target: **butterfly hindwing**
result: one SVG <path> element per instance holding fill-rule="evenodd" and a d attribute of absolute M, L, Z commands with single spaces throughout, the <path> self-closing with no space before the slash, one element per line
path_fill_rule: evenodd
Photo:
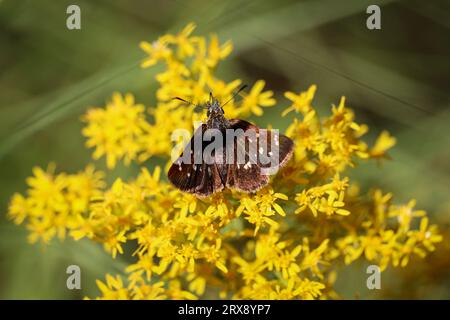
<path fill-rule="evenodd" d="M 279 166 L 280 168 L 284 166 L 290 159 L 292 157 L 294 144 L 293 140 L 292 140 L 288 137 L 284 135 L 280 134 L 279 137 Z"/>
<path fill-rule="evenodd" d="M 272 167 L 273 169 L 273 174 L 280 168 L 284 166 L 291 157 L 293 152 L 293 141 L 286 136 L 270 130 L 264 129 L 259 129 L 258 150 L 260 156 L 266 155 L 271 161 L 266 160 L 265 162 L 259 161 L 261 167 L 265 168 Z M 261 138 L 266 139 L 267 143 L 262 143 Z"/>

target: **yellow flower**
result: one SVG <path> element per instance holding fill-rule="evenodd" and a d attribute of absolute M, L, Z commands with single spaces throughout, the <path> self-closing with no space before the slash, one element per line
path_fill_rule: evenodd
<path fill-rule="evenodd" d="M 205 61 L 206 65 L 210 68 L 214 68 L 220 60 L 222 60 L 226 58 L 231 52 L 233 48 L 232 43 L 229 41 L 222 45 L 219 44 L 219 41 L 217 35 L 212 35 L 208 51 L 208 55 Z"/>
<path fill-rule="evenodd" d="M 265 269 L 265 267 L 261 262 L 261 260 L 257 260 L 253 262 L 248 262 L 242 258 L 238 256 L 237 256 L 233 258 L 233 262 L 239 265 L 238 272 L 241 273 L 244 280 L 246 284 L 256 281 L 256 282 L 260 281 L 264 279 L 260 273 Z"/>
<path fill-rule="evenodd" d="M 149 125 L 146 121 L 144 115 L 144 106 L 140 104 L 135 104 L 134 98 L 130 93 L 123 96 L 118 93 L 114 93 L 112 99 L 107 105 L 105 109 L 99 108 L 90 109 L 83 118 L 87 125 L 82 132 L 88 139 L 86 143 L 86 147 L 96 147 L 93 158 L 98 159 L 106 154 L 108 168 L 114 168 L 118 159 L 124 158 L 126 166 L 135 158 L 140 150 L 139 137 L 148 129 Z"/>
<path fill-rule="evenodd" d="M 145 273 L 147 281 L 148 280 L 150 280 L 154 271 L 155 267 L 154 258 L 154 252 L 147 252 L 147 253 L 140 255 L 137 263 L 129 265 L 126 269 L 126 272 L 132 273 L 132 275 L 128 278 L 133 279 L 133 283 L 135 283 L 140 278 L 143 273 Z"/>
<path fill-rule="evenodd" d="M 309 113 L 312 109 L 311 103 L 314 98 L 314 95 L 316 91 L 317 87 L 316 85 L 311 85 L 306 92 L 301 92 L 298 95 L 294 93 L 289 91 L 285 93 L 285 97 L 291 101 L 292 101 L 292 105 L 288 108 L 283 111 L 282 116 L 286 116 L 289 112 L 294 111 L 301 113 L 305 115 Z"/>
<path fill-rule="evenodd" d="M 225 260 L 223 254 L 223 249 L 221 249 L 222 241 L 221 239 L 216 239 L 215 244 L 211 245 L 203 245 L 200 249 L 199 247 L 200 252 L 200 256 L 204 258 L 207 262 L 211 263 L 224 273 L 225 273 L 229 272 L 225 264 Z"/>
<path fill-rule="evenodd" d="M 22 224 L 24 221 L 28 216 L 30 211 L 29 210 L 26 198 L 21 195 L 22 194 L 15 193 L 12 198 L 8 209 L 8 216 L 9 218 L 14 220 L 14 223 L 18 224 Z"/>
<path fill-rule="evenodd" d="M 197 296 L 186 290 L 183 290 L 180 281 L 172 280 L 174 281 L 170 281 L 169 286 L 169 287 L 166 291 L 167 296 L 171 298 L 171 299 L 180 300 L 184 299 L 191 300 L 198 300 Z"/>
<path fill-rule="evenodd" d="M 344 190 L 348 187 L 348 178 L 340 179 L 337 173 L 330 183 L 304 190 L 296 195 L 295 200 L 299 206 L 294 213 L 300 213 L 307 209 L 308 209 L 312 212 L 314 216 L 317 216 L 319 212 L 329 215 L 337 214 L 340 215 L 349 215 L 351 211 L 341 208 L 345 206 L 344 200 L 345 194 Z"/>
<path fill-rule="evenodd" d="M 102 294 L 101 299 L 108 300 L 125 300 L 130 298 L 127 289 L 123 287 L 123 282 L 120 276 L 113 277 L 107 273 L 106 278 L 106 283 L 101 282 L 103 281 L 97 280 L 96 282 Z"/>
<path fill-rule="evenodd" d="M 262 92 L 266 82 L 262 80 L 258 80 L 247 95 L 245 95 L 243 101 L 241 105 L 238 109 L 239 111 L 239 115 L 246 117 L 252 113 L 260 117 L 263 113 L 262 107 L 267 107 L 274 106 L 276 102 L 274 98 L 272 98 L 273 92 L 269 90 L 269 91 Z"/>
<path fill-rule="evenodd" d="M 443 238 L 442 235 L 438 234 L 437 225 L 428 226 L 429 220 L 426 216 L 425 218 L 421 219 L 419 230 L 409 231 L 409 236 L 415 238 L 416 242 L 421 243 L 429 251 L 434 251 L 436 243 L 442 242 Z M 414 248 L 417 250 L 415 252 L 423 257 L 424 257 L 426 253 L 422 251 L 417 251 L 418 248 Z"/>
<path fill-rule="evenodd" d="M 285 279 L 296 276 L 300 269 L 300 265 L 296 262 L 296 258 L 300 253 L 302 248 L 300 244 L 299 246 L 295 247 L 292 251 L 285 251 L 278 255 L 277 259 L 272 261 L 269 265 L 269 271 L 274 267 L 277 272 L 281 272 L 282 277 Z"/>
<path fill-rule="evenodd" d="M 241 204 L 237 210 L 235 215 L 239 216 L 243 213 L 247 216 L 244 218 L 250 222 L 250 223 L 255 225 L 255 235 L 263 224 L 267 224 L 274 228 L 278 227 L 278 223 L 269 217 L 273 216 L 277 213 L 282 216 L 287 215 L 279 204 L 275 202 L 277 199 L 288 200 L 287 196 L 281 193 L 275 193 L 271 188 L 265 188 L 256 193 L 254 197 L 248 196 L 244 196 L 241 200 Z"/>
<path fill-rule="evenodd" d="M 8 216 L 18 224 L 26 222 L 27 227 L 30 231 L 29 241 L 33 243 L 39 241 L 48 242 L 56 235 L 61 239 L 65 238 L 68 229 L 74 229 L 79 227 L 82 215 L 87 212 L 91 197 L 98 196 L 104 186 L 103 177 L 103 173 L 96 171 L 93 166 L 88 166 L 85 170 L 73 175 L 61 174 L 54 175 L 55 168 L 54 165 L 50 165 L 47 171 L 37 167 L 33 169 L 34 176 L 27 179 L 29 187 L 26 197 L 16 193 L 10 201 Z"/>
<path fill-rule="evenodd" d="M 148 54 L 141 64 L 144 68 L 157 64 L 161 65 L 155 76 L 158 86 L 155 93 L 156 102 L 150 109 L 135 103 L 132 94 L 121 95 L 116 92 L 105 108 L 90 108 L 83 118 L 88 147 L 94 147 L 93 160 L 105 156 L 108 168 L 112 168 L 122 159 L 126 165 L 135 160 L 140 169 L 136 176 L 128 179 L 108 177 L 113 185 L 106 186 L 103 173 L 95 170 L 92 164 L 76 174 L 56 173 L 52 164 L 47 170 L 34 167 L 32 176 L 27 179 L 28 189 L 24 194 L 15 193 L 9 202 L 8 217 L 17 224 L 23 224 L 27 227 L 29 241 L 47 243 L 55 237 L 62 239 L 68 234 L 75 240 L 84 239 L 100 243 L 113 258 L 120 254 L 126 257 L 125 277 L 106 275 L 106 281 L 97 280 L 101 299 L 188 299 L 207 298 L 266 299 L 323 299 L 340 297 L 334 289 L 335 279 L 344 267 L 361 258 L 377 265 L 384 271 L 387 267 L 406 267 L 413 256 L 425 258 L 443 239 L 436 225 L 432 225 L 425 211 L 416 209 L 415 199 L 400 205 L 395 203 L 393 194 L 376 189 L 363 194 L 357 182 L 346 177 L 349 168 L 358 165 L 358 159 L 387 158 L 386 151 L 395 144 L 395 138 L 383 131 L 371 149 L 362 138 L 368 130 L 367 125 L 355 123 L 355 113 L 345 105 L 345 97 L 341 98 L 338 106 L 332 105 L 330 116 L 320 117 L 313 105 L 316 85 L 301 93 L 286 92 L 284 96 L 293 103 L 282 113 L 296 112 L 285 133 L 294 140 L 293 158 L 264 188 L 252 194 L 226 190 L 205 199 L 178 190 L 169 183 L 158 165 L 152 170 L 146 169 L 156 163 L 166 164 L 165 173 L 171 164 L 170 156 L 175 144 L 184 141 L 183 137 L 171 138 L 175 129 L 185 129 L 188 140 L 201 121 L 206 119 L 205 109 L 198 113 L 194 106 L 172 99 L 175 95 L 199 105 L 208 100 L 210 90 L 222 104 L 229 100 L 243 81 L 236 79 L 226 82 L 216 77 L 215 72 L 220 63 L 232 52 L 231 41 L 221 43 L 214 33 L 209 38 L 193 35 L 195 24 L 189 24 L 180 33 L 164 35 L 152 43 L 141 42 L 140 46 Z M 266 82 L 258 80 L 242 101 L 233 98 L 224 107 L 227 118 L 242 118 L 263 113 L 264 108 L 275 104 L 272 91 L 263 91 Z"/>
<path fill-rule="evenodd" d="M 311 281 L 307 279 L 302 279 L 298 285 L 297 284 L 296 289 L 294 292 L 295 295 L 300 297 L 302 299 L 307 300 L 311 300 L 321 296 L 321 290 L 325 288 L 325 286 L 321 283 L 315 281 Z"/>
<path fill-rule="evenodd" d="M 388 157 L 386 153 L 386 151 L 392 148 L 396 143 L 396 139 L 390 135 L 387 131 L 383 131 L 379 136 L 376 141 L 374 146 L 370 149 L 369 153 L 370 157 L 379 159 Z"/>
<path fill-rule="evenodd" d="M 167 299 L 167 295 L 165 293 L 164 282 L 160 281 L 153 284 L 148 284 L 142 281 L 140 285 L 136 285 L 130 288 L 132 295 L 132 299 L 139 300 L 160 300 Z"/>
<path fill-rule="evenodd" d="M 342 191 L 339 195 L 334 191 L 327 191 L 328 196 L 328 200 L 322 197 L 318 210 L 318 211 L 326 213 L 328 215 L 336 214 L 343 215 L 349 215 L 350 211 L 341 208 L 346 204 L 342 201 L 344 197 L 344 193 Z"/>
<path fill-rule="evenodd" d="M 167 41 L 178 46 L 177 56 L 181 59 L 188 57 L 193 55 L 195 51 L 193 44 L 193 39 L 189 37 L 196 27 L 195 23 L 189 23 L 183 30 L 176 35 L 167 35 Z"/>
<path fill-rule="evenodd" d="M 323 141 L 323 138 L 318 129 L 318 123 L 315 112 L 316 111 L 312 110 L 305 114 L 304 120 L 300 121 L 296 118 L 294 118 L 293 122 L 286 131 L 286 135 L 294 139 L 296 143 L 295 146 L 297 155 L 304 155 L 306 150 L 313 151 L 318 154 L 323 154 L 326 149 L 326 145 Z"/>
<path fill-rule="evenodd" d="M 188 213 L 194 213 L 196 208 L 197 203 L 197 199 L 194 195 L 188 194 L 180 194 L 179 198 L 177 200 L 172 207 L 180 209 L 180 216 L 182 217 L 186 217 Z"/>
<path fill-rule="evenodd" d="M 142 68 L 146 68 L 151 66 L 155 64 L 161 60 L 169 60 L 172 53 L 171 50 L 167 47 L 168 43 L 167 39 L 164 37 L 157 40 L 152 43 L 145 41 L 140 42 L 140 48 L 148 54 L 149 56 L 142 61 L 141 66 Z"/>
<path fill-rule="evenodd" d="M 321 279 L 323 279 L 323 275 L 319 265 L 321 264 L 325 265 L 327 263 L 324 254 L 328 247 L 329 239 L 325 239 L 315 250 L 310 251 L 309 242 L 308 238 L 304 237 L 302 247 L 303 254 L 303 258 L 300 265 L 300 270 L 310 270 L 313 274 L 317 276 Z"/>
<path fill-rule="evenodd" d="M 111 236 L 103 240 L 104 242 L 104 246 L 106 251 L 111 253 L 113 258 L 117 257 L 117 253 L 123 254 L 123 250 L 121 244 L 121 243 L 125 243 L 127 239 L 124 235 L 126 231 L 121 231 L 117 234 L 111 235 Z"/>

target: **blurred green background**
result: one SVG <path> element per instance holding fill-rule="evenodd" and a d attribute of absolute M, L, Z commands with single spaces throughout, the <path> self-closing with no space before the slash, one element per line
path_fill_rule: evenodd
<path fill-rule="evenodd" d="M 25 179 L 35 165 L 46 167 L 49 162 L 55 162 L 59 171 L 76 172 L 90 161 L 90 151 L 85 148 L 79 118 L 88 106 L 103 106 L 113 91 L 133 92 L 141 104 L 153 105 L 156 86 L 153 69 L 143 70 L 137 66 L 143 55 L 137 44 L 142 40 L 150 41 L 167 32 L 177 32 L 189 22 L 197 22 L 197 34 L 217 33 L 222 41 L 232 39 L 235 48 L 231 56 L 219 67 L 218 76 L 227 81 L 239 78 L 250 84 L 259 79 L 265 79 L 268 88 L 275 90 L 279 99 L 277 108 L 268 109 L 264 117 L 254 120 L 262 126 L 270 122 L 281 129 L 286 128 L 287 120 L 279 118 L 280 112 L 289 103 L 281 96 L 284 90 L 300 91 L 315 83 L 318 87 L 314 105 L 325 116 L 333 102 L 337 104 L 341 95 L 347 96 L 347 105 L 355 110 L 358 122 L 367 123 L 371 129 L 367 139 L 371 143 L 382 129 L 388 129 L 399 141 L 390 153 L 394 161 L 368 164 L 353 170 L 351 174 L 363 187 L 378 186 L 394 193 L 398 202 L 416 198 L 419 207 L 428 210 L 434 222 L 439 223 L 445 235 L 450 224 L 450 108 L 449 86 L 450 82 L 449 1 L 418 1 L 311 0 L 305 1 L 275 0 L 184 1 L 88 0 L 0 0 L 0 209 L 0 299 L 54 298 L 66 299 L 97 295 L 95 279 L 102 278 L 106 272 L 121 273 L 126 265 L 123 256 L 113 260 L 97 245 L 89 242 L 55 241 L 48 247 L 27 244 L 25 228 L 15 226 L 6 219 L 7 204 L 12 193 L 26 191 Z M 444 244 L 424 262 L 414 260 L 407 273 L 389 270 L 382 277 L 382 291 L 370 292 L 365 286 L 365 265 L 359 263 L 338 275 L 337 290 L 346 298 L 450 298 L 450 250 L 447 237 Z M 66 267 L 71 264 L 81 265 L 82 291 L 66 290 Z M 366 7 L 371 4 L 379 4 L 382 14 L 382 29 L 373 31 L 366 29 Z M 81 30 L 66 29 L 66 7 L 74 3 L 81 7 Z M 118 167 L 113 173 L 125 178 L 135 174 L 137 167 Z M 103 170 L 105 161 L 98 161 L 95 165 Z"/>

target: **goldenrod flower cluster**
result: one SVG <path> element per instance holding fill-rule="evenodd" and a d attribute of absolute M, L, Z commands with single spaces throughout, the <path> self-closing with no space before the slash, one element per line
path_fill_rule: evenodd
<path fill-rule="evenodd" d="M 159 63 L 164 69 L 155 76 L 160 86 L 156 92 L 156 106 L 149 107 L 136 103 L 132 94 L 115 93 L 105 107 L 89 109 L 83 117 L 87 148 L 95 148 L 93 159 L 105 158 L 109 169 L 114 168 L 118 161 L 125 163 L 136 162 L 143 168 L 136 177 L 128 181 L 118 179 L 109 187 L 104 181 L 105 173 L 94 170 L 92 164 L 77 174 L 56 173 L 52 165 L 46 170 L 35 168 L 32 177 L 27 180 L 29 188 L 26 195 L 15 194 L 10 201 L 9 216 L 18 224 L 25 224 L 29 231 L 29 242 L 48 242 L 56 236 L 62 239 L 68 235 L 76 240 L 86 238 L 101 244 L 111 256 L 132 255 L 132 262 L 121 275 L 106 275 L 106 280 L 97 280 L 102 299 L 189 299 L 212 298 L 263 299 L 310 299 L 339 297 L 332 287 L 340 269 L 360 258 L 380 266 L 383 271 L 387 266 L 406 267 L 412 256 L 425 257 L 442 239 L 435 225 L 430 224 L 425 212 L 417 209 L 413 200 L 404 205 L 394 204 L 392 194 L 375 189 L 363 194 L 347 176 L 348 170 L 359 163 L 388 157 L 387 152 L 397 141 L 386 132 L 382 132 L 373 147 L 368 146 L 362 139 L 369 127 L 356 123 L 353 111 L 346 106 L 343 96 L 328 117 L 320 118 L 312 104 L 317 87 L 313 85 L 304 92 L 285 92 L 290 105 L 279 116 L 290 115 L 293 119 L 286 132 L 295 142 L 294 157 L 265 187 L 253 195 L 227 190 L 204 199 L 179 191 L 166 181 L 167 166 L 149 169 L 146 160 L 155 156 L 170 163 L 170 156 L 174 143 L 171 139 L 172 130 L 183 128 L 192 131 L 199 120 L 205 119 L 205 114 L 195 112 L 193 107 L 171 98 L 178 96 L 197 104 L 206 101 L 211 90 L 220 101 L 228 100 L 235 89 L 241 85 L 241 80 L 226 82 L 215 77 L 217 66 L 232 52 L 232 43 L 221 44 L 215 34 L 208 39 L 193 35 L 194 25 L 190 24 L 176 35 L 165 35 L 151 43 L 143 42 L 139 46 L 148 54 L 141 64 L 144 69 Z M 276 103 L 272 91 L 265 90 L 265 81 L 258 80 L 240 102 L 230 101 L 225 108 L 227 118 L 245 118 L 251 115 L 262 116 L 265 107 L 274 107 Z"/>

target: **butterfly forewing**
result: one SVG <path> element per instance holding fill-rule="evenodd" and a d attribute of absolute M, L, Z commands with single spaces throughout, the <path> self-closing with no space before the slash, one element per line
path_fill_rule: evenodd
<path fill-rule="evenodd" d="M 168 175 L 170 182 L 183 191 L 194 193 L 200 196 L 207 196 L 215 192 L 222 190 L 224 186 L 223 180 L 221 179 L 216 161 L 208 161 L 208 165 L 203 158 L 203 151 L 206 144 L 203 140 L 203 136 L 206 130 L 206 125 L 202 124 L 195 132 L 189 143 L 186 146 L 182 154 L 172 165 L 169 170 Z M 202 144 L 196 144 L 195 140 L 200 141 Z"/>

